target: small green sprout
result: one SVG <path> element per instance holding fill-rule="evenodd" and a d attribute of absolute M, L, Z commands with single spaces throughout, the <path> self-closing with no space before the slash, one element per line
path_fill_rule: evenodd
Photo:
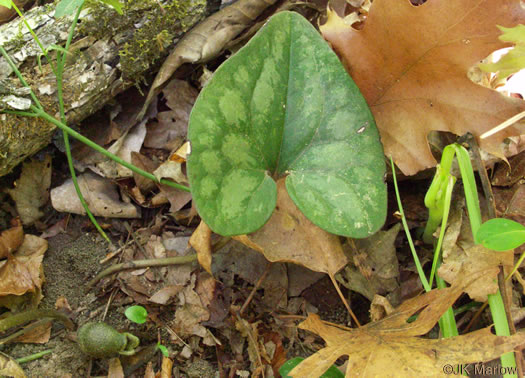
<path fill-rule="evenodd" d="M 142 306 L 136 305 L 129 307 L 125 310 L 125 316 L 131 321 L 138 324 L 143 324 L 146 322 L 148 313 L 146 309 Z"/>
<path fill-rule="evenodd" d="M 125 316 L 131 321 L 138 324 L 144 324 L 147 320 L 148 313 L 146 309 L 142 306 L 138 305 L 133 306 L 129 307 L 125 310 Z M 159 340 L 156 346 L 159 351 L 166 357 L 169 357 L 169 352 L 166 346 L 162 345 Z"/>

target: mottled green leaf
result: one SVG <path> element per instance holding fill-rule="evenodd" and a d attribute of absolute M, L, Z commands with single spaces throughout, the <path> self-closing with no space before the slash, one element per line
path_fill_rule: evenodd
<path fill-rule="evenodd" d="M 54 17 L 57 18 L 68 15 L 72 15 L 84 2 L 84 0 L 61 0 L 57 5 L 55 9 L 55 12 Z"/>
<path fill-rule="evenodd" d="M 494 218 L 482 224 L 477 232 L 476 239 L 487 248 L 496 251 L 506 251 L 516 248 L 525 243 L 525 226 L 521 225 L 521 224 L 511 220 L 502 218 Z"/>
<path fill-rule="evenodd" d="M 7 7 L 5 8 L 11 9 L 12 5 L 12 0 L 0 0 L 0 6 Z"/>
<path fill-rule="evenodd" d="M 383 179 L 385 168 L 383 152 L 374 120 L 359 90 L 343 68 L 337 57 L 315 29 L 299 14 L 288 12 L 279 12 L 250 41 L 247 45 L 218 68 L 209 84 L 203 89 L 192 110 L 188 132 L 192 150 L 188 160 L 188 173 L 194 201 L 201 216 L 214 232 L 224 235 L 232 235 L 249 233 L 257 230 L 268 220 L 276 205 L 276 179 L 285 175 L 288 193 L 300 210 L 316 225 L 332 233 L 353 237 L 366 237 L 382 226 L 386 213 L 386 189 Z"/>

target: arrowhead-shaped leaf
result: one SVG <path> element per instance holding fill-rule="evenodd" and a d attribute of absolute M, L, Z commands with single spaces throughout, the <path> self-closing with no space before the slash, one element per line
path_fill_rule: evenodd
<path fill-rule="evenodd" d="M 332 233 L 353 237 L 366 237 L 382 226 L 386 213 L 386 189 L 383 179 L 385 168 L 383 152 L 375 124 L 368 107 L 359 90 L 342 66 L 337 57 L 315 29 L 299 14 L 288 12 L 281 12 L 274 16 L 250 41 L 247 45 L 218 68 L 209 84 L 203 89 L 191 113 L 188 136 L 191 142 L 192 152 L 188 159 L 188 173 L 194 201 L 201 216 L 214 232 L 224 235 L 232 235 L 250 233 L 262 227 L 272 214 L 276 203 L 276 179 L 285 175 L 288 193 L 299 209 L 316 225 Z"/>

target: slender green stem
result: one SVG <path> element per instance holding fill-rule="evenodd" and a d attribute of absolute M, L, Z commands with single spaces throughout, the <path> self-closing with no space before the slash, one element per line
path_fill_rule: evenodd
<path fill-rule="evenodd" d="M 443 208 L 441 228 L 439 237 L 435 248 L 433 262 L 429 282 L 431 288 L 433 284 L 433 279 L 441 260 L 441 248 L 445 233 L 449 216 L 452 193 L 456 179 L 455 177 L 450 175 L 448 178 L 448 181 L 445 194 L 444 203 L 440 206 Z"/>
<path fill-rule="evenodd" d="M 190 188 L 186 186 L 164 179 L 158 180 L 154 175 L 139 168 L 127 162 L 116 155 L 113 154 L 97 144 L 82 135 L 48 114 L 44 111 L 32 106 L 31 109 L 36 115 L 53 124 L 73 137 L 83 143 L 125 167 L 142 176 L 162 184 L 185 191 L 190 192 Z"/>
<path fill-rule="evenodd" d="M 452 197 L 452 194 L 456 178 L 450 174 L 450 170 L 453 154 L 451 158 L 448 154 L 444 155 L 451 161 L 446 161 L 441 172 L 443 175 L 441 182 L 440 189 L 445 186 L 444 198 L 442 191 L 434 201 L 435 207 L 433 208 L 434 214 L 438 208 L 442 213 L 434 215 L 440 218 L 441 224 L 440 234 L 436 244 L 430 278 L 430 285 L 432 288 L 434 276 L 435 275 L 438 289 L 443 289 L 447 287 L 445 281 L 436 274 L 437 270 L 441 264 L 441 248 L 447 225 Z M 439 323 L 442 334 L 444 338 L 454 337 L 459 335 L 455 319 L 455 315 L 452 307 L 449 307 L 440 318 Z M 439 222 L 436 226 L 438 228 Z"/>
<path fill-rule="evenodd" d="M 498 290 L 497 294 L 488 295 L 488 301 L 490 308 L 494 324 L 496 335 L 501 336 L 510 336 L 510 331 L 506 316 L 504 304 L 502 299 L 501 292 Z M 509 352 L 501 355 L 501 361 L 502 367 L 515 368 L 516 364 L 514 352 Z M 517 375 L 511 374 L 505 374 L 504 377 L 513 377 Z"/>
<path fill-rule="evenodd" d="M 416 252 L 414 245 L 406 219 L 400 197 L 399 192 L 395 170 L 394 163 L 392 157 L 390 157 L 391 166 L 395 191 L 399 210 L 401 217 L 402 222 L 412 254 L 420 279 L 424 288 L 427 292 L 431 290 L 431 288 L 427 280 L 419 259 Z"/>
<path fill-rule="evenodd" d="M 455 318 L 455 312 L 452 307 L 449 307 L 442 316 L 439 321 L 440 328 L 442 332 L 444 338 L 448 338 L 458 336 L 459 334 L 456 323 Z M 447 287 L 445 281 L 438 275 L 436 275 L 436 282 L 438 289 L 443 289 Z M 438 268 L 441 263 L 442 262 L 438 261 Z"/>
<path fill-rule="evenodd" d="M 474 242 L 479 244 L 476 238 L 477 232 L 482 222 L 476 183 L 469 155 L 466 149 L 458 144 L 454 144 L 455 150 L 463 181 L 468 213 Z M 488 301 L 493 319 L 496 335 L 501 336 L 510 336 L 510 331 L 505 308 L 500 290 L 495 294 L 488 294 Z M 516 367 L 515 357 L 512 351 L 501 356 L 501 362 L 503 367 L 514 368 Z M 516 375 L 510 374 L 505 374 L 504 377 L 510 377 Z"/>
<path fill-rule="evenodd" d="M 24 15 L 23 14 L 16 5 L 14 1 L 11 2 L 13 8 L 17 13 L 22 21 L 25 25 L 28 30 L 31 34 L 34 40 L 37 44 L 44 55 L 47 59 L 47 50 L 46 50 L 36 34 L 30 26 L 27 21 Z"/>
<path fill-rule="evenodd" d="M 66 60 L 66 55 L 73 37 L 74 32 L 83 4 L 83 2 L 78 8 L 75 14 L 69 33 L 64 50 L 66 52 L 57 51 L 57 68 L 55 73 L 57 85 L 57 94 L 59 105 L 59 111 L 62 123 L 66 124 L 65 108 L 63 98 L 63 76 Z M 67 133 L 62 130 L 62 132 L 67 160 L 73 184 L 78 198 L 88 217 L 99 233 L 107 242 L 111 244 L 111 241 L 107 235 L 103 230 L 90 210 L 81 190 L 79 185 L 72 158 L 69 137 Z"/>
<path fill-rule="evenodd" d="M 18 364 L 22 364 L 33 361 L 34 360 L 39 359 L 44 356 L 53 352 L 53 350 L 52 349 L 48 349 L 34 354 L 16 359 L 16 361 Z"/>
<path fill-rule="evenodd" d="M 4 332 L 9 329 L 23 324 L 33 320 L 45 318 L 52 318 L 60 321 L 69 329 L 74 329 L 74 324 L 69 317 L 62 313 L 58 311 L 51 309 L 46 310 L 38 309 L 34 309 L 12 315 L 0 320 L 0 332 Z"/>
<path fill-rule="evenodd" d="M 465 192 L 465 197 L 474 241 L 479 244 L 476 238 L 477 232 L 482 223 L 481 212 L 479 204 L 479 200 L 476 183 L 473 170 L 468 151 L 462 146 L 458 144 L 453 144 L 456 154 Z"/>
<path fill-rule="evenodd" d="M 21 73 L 16 66 L 3 47 L 3 46 L 0 45 L 0 52 L 6 60 L 11 68 L 13 70 L 24 87 L 29 88 L 31 97 L 36 105 L 40 110 L 44 110 L 41 104 L 32 89 L 25 80 Z"/>

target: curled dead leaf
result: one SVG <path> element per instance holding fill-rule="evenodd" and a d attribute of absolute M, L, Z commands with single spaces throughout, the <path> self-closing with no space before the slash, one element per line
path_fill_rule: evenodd
<path fill-rule="evenodd" d="M 12 221 L 13 225 L 11 228 L 0 233 L 0 259 L 8 257 L 8 255 L 14 252 L 22 243 L 24 238 L 24 234 L 22 225 L 19 219 Z"/>
<path fill-rule="evenodd" d="M 212 259 L 212 252 L 211 239 L 212 231 L 205 222 L 201 220 L 199 225 L 192 235 L 188 243 L 196 250 L 199 264 L 211 275 L 213 275 L 211 267 Z"/>

